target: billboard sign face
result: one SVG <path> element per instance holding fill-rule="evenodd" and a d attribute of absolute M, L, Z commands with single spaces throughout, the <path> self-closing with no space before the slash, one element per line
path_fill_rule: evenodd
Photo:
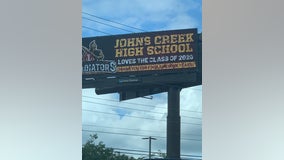
<path fill-rule="evenodd" d="M 115 76 L 140 75 L 146 75 L 156 73 L 160 74 L 167 73 L 171 73 L 196 71 L 198 64 L 197 65 L 198 53 L 198 38 L 197 29 L 185 29 L 181 30 L 162 31 L 154 32 L 149 32 L 118 35 L 110 36 L 90 37 L 82 39 L 82 71 L 83 77 L 106 77 Z"/>

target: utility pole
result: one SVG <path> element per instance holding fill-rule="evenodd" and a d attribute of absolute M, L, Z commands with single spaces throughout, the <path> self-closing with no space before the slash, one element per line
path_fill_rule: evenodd
<path fill-rule="evenodd" d="M 146 138 L 141 138 L 144 139 L 149 139 L 149 160 L 151 160 L 151 140 L 156 140 L 156 138 L 154 138 L 150 136 Z"/>

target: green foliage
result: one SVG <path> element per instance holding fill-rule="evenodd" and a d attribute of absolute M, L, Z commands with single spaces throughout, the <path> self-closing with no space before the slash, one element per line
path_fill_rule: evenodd
<path fill-rule="evenodd" d="M 158 155 L 159 157 L 166 158 L 166 153 L 162 153 L 161 150 L 158 150 Z"/>
<path fill-rule="evenodd" d="M 90 137 L 88 141 L 83 145 L 82 150 L 82 160 L 143 160 L 141 159 L 136 159 L 132 157 L 129 157 L 123 154 L 121 154 L 115 153 L 113 149 L 111 148 L 107 148 L 103 142 L 100 142 L 96 144 L 95 141 L 98 137 L 97 135 L 90 135 Z"/>

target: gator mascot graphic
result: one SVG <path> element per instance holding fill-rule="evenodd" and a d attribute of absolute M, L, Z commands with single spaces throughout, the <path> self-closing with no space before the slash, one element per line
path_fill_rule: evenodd
<path fill-rule="evenodd" d="M 82 46 L 82 60 L 83 62 L 92 61 L 103 61 L 104 59 L 104 55 L 101 49 L 97 49 L 97 45 L 95 41 L 96 40 L 94 40 L 89 43 L 89 48 L 88 48 L 84 46 Z"/>

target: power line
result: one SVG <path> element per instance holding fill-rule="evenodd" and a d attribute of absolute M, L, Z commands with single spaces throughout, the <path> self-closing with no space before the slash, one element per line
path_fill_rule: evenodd
<path fill-rule="evenodd" d="M 83 11 L 82 13 L 96 18 L 110 22 L 114 23 L 127 27 L 141 31 L 146 32 L 148 31 L 138 28 L 127 25 L 117 22 L 110 20 L 97 16 L 94 15 Z"/>
<path fill-rule="evenodd" d="M 164 115 L 165 113 L 158 112 L 146 110 L 132 108 L 128 107 L 118 106 L 107 104 L 95 102 L 82 100 L 84 101 L 82 102 L 85 102 L 89 103 L 102 105 L 114 108 L 118 108 L 118 107 L 120 108 L 134 110 L 136 111 L 147 112 L 151 113 L 156 114 Z M 201 120 L 201 118 L 197 117 L 183 116 L 181 117 L 188 118 L 197 119 Z"/>
<path fill-rule="evenodd" d="M 142 150 L 130 149 L 116 148 L 112 148 L 112 149 L 120 151 L 134 152 L 140 152 L 140 154 L 149 152 L 147 151 Z M 159 154 L 159 152 L 156 152 L 152 151 L 153 154 Z M 146 155 L 148 154 L 143 154 Z"/>
<path fill-rule="evenodd" d="M 93 126 L 102 128 L 113 129 L 127 130 L 132 131 L 143 131 L 147 132 L 160 133 L 164 133 L 160 131 L 147 130 L 135 129 L 126 128 L 114 127 L 103 126 L 92 124 L 83 124 L 83 126 Z"/>
<path fill-rule="evenodd" d="M 135 149 L 131 149 L 117 148 L 113 148 L 111 149 L 118 150 L 127 151 L 140 152 L 148 153 L 148 151 L 140 150 Z M 154 152 L 154 151 L 151 153 L 157 153 L 159 152 Z"/>
<path fill-rule="evenodd" d="M 116 150 L 129 151 L 132 152 L 130 151 L 135 152 L 147 153 L 148 151 L 141 150 L 135 149 L 126 149 L 122 148 L 108 147 L 113 149 Z M 185 156 L 196 157 L 201 157 L 203 156 L 195 155 L 185 154 L 181 154 L 181 156 Z M 161 152 L 157 152 L 153 151 L 152 153 L 156 154 L 163 153 Z"/>
<path fill-rule="evenodd" d="M 133 31 L 127 30 L 116 26 L 105 23 L 91 19 L 86 17 L 81 17 L 84 19 L 94 22 L 108 26 L 122 30 L 130 33 L 135 33 Z"/>
<path fill-rule="evenodd" d="M 82 109 L 82 111 L 85 111 L 98 113 L 111 115 L 120 116 L 118 114 L 106 112 L 97 111 L 85 109 Z M 141 117 L 135 116 L 125 115 L 123 116 L 134 118 L 145 119 L 150 120 L 165 121 L 167 120 L 159 119 L 151 118 Z M 201 124 L 194 123 L 180 122 L 183 124 L 196 125 L 201 126 Z"/>
<path fill-rule="evenodd" d="M 125 152 L 117 151 L 113 151 L 116 153 L 121 154 L 119 153 L 124 154 L 137 155 L 142 156 L 146 156 L 146 154 L 138 153 Z"/>
<path fill-rule="evenodd" d="M 86 101 L 83 100 L 83 102 L 91 103 L 96 104 L 108 106 L 114 108 L 119 108 L 117 107 L 121 108 L 133 110 L 145 112 L 150 112 L 158 114 L 163 114 L 165 113 L 151 111 L 147 110 L 136 109 L 128 107 L 118 106 L 113 105 L 109 104 L 99 103 L 98 102 Z"/>
<path fill-rule="evenodd" d="M 139 105 L 149 107 L 156 107 L 153 105 L 149 105 L 136 103 L 126 102 L 121 102 L 117 100 L 111 99 L 107 99 L 95 97 L 87 96 L 83 95 L 82 97 L 90 98 L 95 99 L 103 100 L 108 101 L 117 102 L 125 104 Z M 159 107 L 162 108 L 164 107 Z"/>
<path fill-rule="evenodd" d="M 105 112 L 91 110 L 85 109 L 81 109 L 84 111 L 92 112 L 104 114 L 112 115 L 119 116 L 118 114 Z M 166 121 L 164 120 L 156 119 L 152 118 L 140 117 L 136 116 L 124 115 L 124 116 L 128 117 L 137 118 L 151 120 Z"/>
<path fill-rule="evenodd" d="M 82 26 L 82 28 L 84 28 L 94 31 L 102 33 L 107 35 L 111 35 L 111 33 L 109 33 L 95 29 L 85 26 Z"/>
<path fill-rule="evenodd" d="M 117 152 L 123 153 L 128 152 L 133 152 L 131 153 L 135 152 L 139 152 L 137 153 L 139 154 L 148 155 L 146 154 L 142 154 L 144 153 L 148 153 L 148 151 L 140 149 L 128 149 L 124 148 L 110 147 L 106 147 L 112 149 Z M 181 152 L 181 156 L 186 157 L 194 157 L 198 158 L 199 157 L 203 157 L 199 155 L 186 154 L 182 154 Z M 158 154 L 163 153 L 163 152 L 152 151 L 153 154 Z"/>
<path fill-rule="evenodd" d="M 103 128 L 110 129 L 117 129 L 121 130 L 136 131 L 148 132 L 155 133 L 165 133 L 161 131 L 150 130 L 134 129 L 128 128 L 114 127 L 104 126 L 93 124 L 83 124 L 83 126 L 90 126 Z M 201 135 L 193 134 L 182 134 L 185 136 L 199 136 Z"/>
<path fill-rule="evenodd" d="M 107 101 L 118 102 L 124 104 L 138 105 L 143 106 L 154 108 L 154 107 L 157 108 L 166 109 L 165 107 L 161 107 L 152 105 L 141 104 L 137 103 L 125 102 L 120 102 L 116 100 L 111 99 L 107 99 L 95 97 L 87 96 L 83 95 L 82 97 L 94 99 L 104 100 Z M 191 112 L 198 113 L 202 114 L 202 112 L 196 111 L 187 110 L 181 109 L 181 111 Z"/>
<path fill-rule="evenodd" d="M 147 135 L 133 134 L 128 133 L 112 132 L 102 131 L 98 131 L 90 130 L 82 129 L 83 132 L 93 132 L 97 133 L 110 134 L 120 135 L 129 136 L 144 137 L 148 136 Z M 203 141 L 200 139 L 191 139 L 181 138 L 181 140 L 194 141 Z M 166 137 L 158 136 L 152 136 L 158 138 L 166 139 Z"/>
<path fill-rule="evenodd" d="M 81 131 L 90 132 L 102 133 L 109 134 L 115 134 L 129 136 L 130 136 L 145 137 L 146 135 L 135 134 L 127 133 L 111 132 L 103 131 L 99 131 L 95 130 L 97 131 L 92 130 L 88 130 L 84 129 Z M 164 138 L 166 137 L 156 136 L 155 137 L 160 138 Z"/>

